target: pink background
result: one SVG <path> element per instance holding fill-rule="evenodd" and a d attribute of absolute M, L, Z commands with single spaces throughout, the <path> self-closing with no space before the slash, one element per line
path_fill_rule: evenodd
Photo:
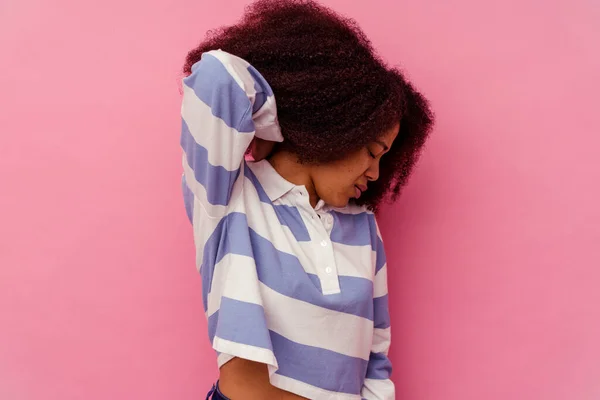
<path fill-rule="evenodd" d="M 390 261 L 391 308 L 394 327 L 392 353 L 399 400 L 596 400 L 600 398 L 600 161 L 600 112 L 597 98 L 600 87 L 600 3 L 591 0 L 531 1 L 358 1 L 330 0 L 325 3 L 357 19 L 388 61 L 401 64 L 435 106 L 439 122 L 419 165 L 399 204 L 385 210 L 381 222 Z M 0 398 L 9 400 L 202 399 L 216 375 L 215 361 L 206 336 L 199 279 L 195 270 L 191 232 L 180 197 L 179 100 L 178 84 L 183 56 L 210 28 L 236 20 L 245 1 L 131 1 L 3 0 L 0 5 Z"/>

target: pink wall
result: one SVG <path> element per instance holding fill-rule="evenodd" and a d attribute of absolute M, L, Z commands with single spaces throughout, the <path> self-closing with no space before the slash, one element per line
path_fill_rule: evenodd
<path fill-rule="evenodd" d="M 387 240 L 394 333 L 392 350 L 399 400 L 596 400 L 600 398 L 600 239 L 599 182 L 600 114 L 597 97 L 600 86 L 600 5 L 589 0 L 480 2 L 475 0 L 394 2 L 329 0 L 327 4 L 357 18 L 387 59 L 402 64 L 435 105 L 439 123 L 417 170 L 401 201 L 386 213 L 381 227 Z M 235 20 L 244 1 L 215 2 L 110 0 L 105 2 L 5 0 L 0 5 L 0 223 L 0 398 L 10 400 L 201 399 L 215 376 L 215 363 L 206 338 L 199 279 L 195 273 L 191 235 L 179 194 L 179 68 L 186 50 L 199 40 L 207 28 Z"/>

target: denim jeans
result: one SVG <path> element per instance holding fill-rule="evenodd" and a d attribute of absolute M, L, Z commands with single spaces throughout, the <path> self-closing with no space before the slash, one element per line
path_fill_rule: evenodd
<path fill-rule="evenodd" d="M 206 400 L 230 400 L 220 392 L 218 385 L 218 380 L 217 382 L 211 389 L 207 395 Z"/>

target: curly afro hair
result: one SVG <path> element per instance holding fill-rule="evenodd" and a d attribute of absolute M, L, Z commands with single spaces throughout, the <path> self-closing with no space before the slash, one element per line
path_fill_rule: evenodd
<path fill-rule="evenodd" d="M 360 149 L 400 122 L 399 134 L 389 152 L 380 160 L 380 179 L 372 183 L 357 203 L 375 211 L 383 199 L 395 200 L 410 174 L 433 124 L 433 114 L 426 99 L 409 83 L 398 69 L 387 67 L 374 50 L 370 42 L 354 20 L 340 16 L 333 11 L 311 0 L 260 0 L 247 7 L 243 18 L 237 24 L 209 31 L 203 42 L 188 53 L 183 72 L 189 76 L 193 64 L 200 60 L 202 53 L 215 49 L 221 49 L 244 59 L 256 68 L 272 87 L 277 101 L 278 117 L 284 138 L 283 146 L 295 153 L 303 163 L 325 163 L 340 159 Z"/>

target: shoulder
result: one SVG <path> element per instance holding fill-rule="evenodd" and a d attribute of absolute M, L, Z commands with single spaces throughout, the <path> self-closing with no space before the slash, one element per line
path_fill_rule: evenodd
<path fill-rule="evenodd" d="M 370 244 L 374 248 L 378 248 L 377 244 L 381 241 L 378 224 L 374 213 L 365 206 L 360 206 L 350 203 L 346 207 L 340 208 L 333 208 L 332 210 L 336 218 L 337 224 L 334 225 L 334 231 L 331 236 L 340 236 L 345 238 L 345 240 L 357 244 L 365 245 Z"/>

